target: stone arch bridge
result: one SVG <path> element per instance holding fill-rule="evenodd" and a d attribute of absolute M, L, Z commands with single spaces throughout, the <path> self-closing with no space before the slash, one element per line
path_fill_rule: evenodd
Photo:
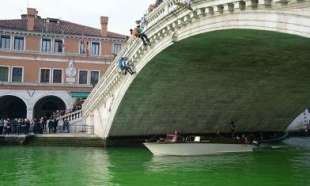
<path fill-rule="evenodd" d="M 179 0 L 166 0 L 155 10 L 147 16 L 148 24 L 146 32 L 153 44 L 149 47 L 144 47 L 139 39 L 130 39 L 127 44 L 116 58 L 114 62 L 103 76 L 86 101 L 83 106 L 83 115 L 88 125 L 94 125 L 95 134 L 105 139 L 109 137 L 132 136 L 141 136 L 163 134 L 178 129 L 185 133 L 208 133 L 220 129 L 224 131 L 229 129 L 224 125 L 231 120 L 236 120 L 238 130 L 255 130 L 276 131 L 282 130 L 300 113 L 310 104 L 309 99 L 302 97 L 286 103 L 282 100 L 289 100 L 291 95 L 298 97 L 300 92 L 310 90 L 310 86 L 304 85 L 298 86 L 295 92 L 287 92 L 297 82 L 309 80 L 309 76 L 305 75 L 304 79 L 297 80 L 284 87 L 279 87 L 280 92 L 279 101 L 276 96 L 272 95 L 267 99 L 278 101 L 274 104 L 254 107 L 244 111 L 234 112 L 242 109 L 246 106 L 257 103 L 264 104 L 264 102 L 258 98 L 247 103 L 248 99 L 239 98 L 238 93 L 229 99 L 211 103 L 206 101 L 206 108 L 197 97 L 191 99 L 192 105 L 202 108 L 200 110 L 212 108 L 205 115 L 201 112 L 188 113 L 187 99 L 190 94 L 181 96 L 176 102 L 184 101 L 184 103 L 170 108 L 165 107 L 163 103 L 153 102 L 149 100 L 160 96 L 169 103 L 175 97 L 164 94 L 156 96 L 156 92 L 167 92 L 163 86 L 160 90 L 152 90 L 153 86 L 141 91 L 150 96 L 154 93 L 153 97 L 145 97 L 143 101 L 141 97 L 130 97 L 128 91 L 132 85 L 134 87 L 146 78 L 151 78 L 143 74 L 149 66 L 163 63 L 164 59 L 155 57 L 168 50 L 180 51 L 180 55 L 186 56 L 186 51 L 190 51 L 191 47 L 186 47 L 187 39 L 198 36 L 196 42 L 203 41 L 203 34 L 215 31 L 241 29 L 255 30 L 263 36 L 271 31 L 281 35 L 279 40 L 283 41 L 287 37 L 298 37 L 300 42 L 307 41 L 304 45 L 309 49 L 310 25 L 310 0 L 193 0 L 193 11 L 180 7 L 176 5 Z M 135 64 L 137 73 L 132 76 L 119 73 L 116 63 L 121 56 L 126 56 Z M 209 78 L 208 85 L 200 85 L 208 87 L 203 90 L 209 95 L 208 100 L 217 99 L 215 95 L 211 95 L 213 90 L 221 89 L 219 80 L 213 85 Z M 241 126 L 260 117 L 258 127 L 239 127 L 239 121 Z M 258 78 L 248 84 L 271 83 L 273 79 L 266 79 L 263 83 Z M 139 108 L 139 104 L 149 105 L 153 110 L 146 112 Z M 250 88 L 250 84 L 245 87 L 240 87 L 241 97 L 247 97 L 247 92 L 243 90 Z M 292 109 L 277 111 L 277 107 L 286 106 L 290 108 L 289 104 L 297 106 Z M 220 42 L 225 44 L 223 38 L 213 35 L 214 43 Z M 266 88 L 250 90 L 253 92 L 263 90 L 268 93 L 273 91 Z M 151 81 L 156 81 L 162 74 L 154 74 Z M 178 119 L 177 111 L 182 113 L 184 121 Z M 241 107 L 230 106 L 233 101 Z M 177 90 L 176 94 L 180 97 L 182 90 Z M 162 65 L 155 68 L 165 68 L 169 66 Z M 169 59 L 173 60 L 175 56 L 171 54 Z M 284 82 L 290 82 L 291 79 L 283 79 Z M 222 117 L 224 113 L 229 113 L 229 116 Z M 191 117 L 191 121 L 186 121 L 186 117 Z M 271 72 L 277 66 L 270 67 Z M 226 40 L 229 41 L 229 36 L 225 35 Z M 217 52 L 212 47 L 207 50 L 211 50 Z M 234 89 L 238 86 L 232 86 L 230 90 Z M 165 80 L 169 82 L 170 75 Z M 201 122 L 195 119 L 201 117 Z M 208 38 L 206 34 L 206 43 L 208 43 Z M 271 35 L 269 41 L 274 40 Z M 226 64 L 226 66 L 233 66 L 233 64 Z M 168 112 L 169 116 L 162 116 Z M 178 84 L 177 80 L 171 83 Z M 304 67 L 309 67 L 305 62 Z M 177 43 L 181 43 L 179 49 Z M 127 109 L 121 109 L 127 105 Z M 194 61 L 196 56 L 192 55 Z M 308 55 L 304 58 L 310 59 Z M 176 48 L 171 49 L 175 44 Z M 202 75 L 196 78 L 201 79 Z M 179 109 L 183 104 L 184 108 Z M 173 54 L 178 55 L 178 51 Z M 229 74 L 233 77 L 233 72 Z M 122 118 L 122 114 L 127 116 Z M 194 119 L 190 116 L 195 115 Z M 202 57 L 208 60 L 206 56 Z M 264 118 L 273 118 L 269 120 Z M 199 46 L 196 51 L 200 50 Z M 191 69 L 195 67 L 187 67 Z"/>

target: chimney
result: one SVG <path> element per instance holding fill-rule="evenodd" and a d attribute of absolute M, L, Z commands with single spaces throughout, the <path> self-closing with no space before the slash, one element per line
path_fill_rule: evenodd
<path fill-rule="evenodd" d="M 33 31 L 34 29 L 35 23 L 35 19 L 36 19 L 38 15 L 38 11 L 34 8 L 27 8 L 27 31 Z"/>
<path fill-rule="evenodd" d="M 101 16 L 100 18 L 101 28 L 101 34 L 104 38 L 105 37 L 108 35 L 108 24 L 109 18 L 105 16 Z"/>

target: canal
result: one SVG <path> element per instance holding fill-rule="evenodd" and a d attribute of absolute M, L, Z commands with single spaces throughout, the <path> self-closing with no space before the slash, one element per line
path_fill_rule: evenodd
<path fill-rule="evenodd" d="M 80 186 L 97 186 L 95 185 L 119 186 L 123 185 L 128 186 L 197 186 L 249 186 L 310 186 L 310 148 L 286 146 L 280 149 L 274 150 L 264 150 L 252 153 L 230 154 L 209 156 L 191 157 L 154 157 L 145 148 L 111 148 L 107 149 L 93 148 L 44 147 L 13 147 L 2 146 L 0 149 L 0 185 L 7 186 L 47 186 L 51 185 Z"/>

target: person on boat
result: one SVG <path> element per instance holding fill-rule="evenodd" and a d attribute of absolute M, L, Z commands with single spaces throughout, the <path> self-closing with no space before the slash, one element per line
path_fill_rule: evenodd
<path fill-rule="evenodd" d="M 174 133 L 170 134 L 167 134 L 167 138 L 170 142 L 174 143 L 178 141 L 179 135 L 178 131 L 176 130 L 175 129 Z"/>
<path fill-rule="evenodd" d="M 249 144 L 249 141 L 246 135 L 244 134 L 242 134 L 241 139 L 242 144 Z"/>

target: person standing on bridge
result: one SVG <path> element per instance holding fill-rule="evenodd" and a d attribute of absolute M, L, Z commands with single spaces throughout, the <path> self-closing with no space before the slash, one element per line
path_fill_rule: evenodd
<path fill-rule="evenodd" d="M 181 8 L 182 7 L 186 8 L 192 11 L 193 11 L 192 4 L 192 0 L 181 0 L 181 1 L 176 3 L 176 5 L 177 5 Z"/>
<path fill-rule="evenodd" d="M 155 5 L 155 7 L 157 7 L 164 1 L 162 0 L 156 0 Z"/>

